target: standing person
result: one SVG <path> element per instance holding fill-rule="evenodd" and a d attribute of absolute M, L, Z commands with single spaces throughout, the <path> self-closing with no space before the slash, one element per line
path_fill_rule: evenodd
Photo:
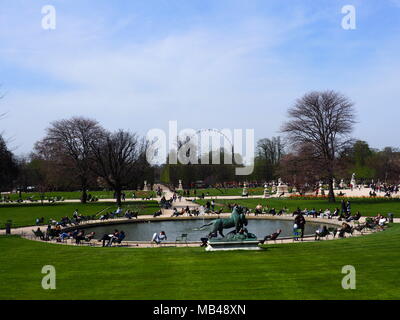
<path fill-rule="evenodd" d="M 211 208 L 211 204 L 208 200 L 206 203 L 206 212 L 209 213 Z"/>
<path fill-rule="evenodd" d="M 213 212 L 215 208 L 215 203 L 214 198 L 211 202 L 211 208 Z"/>
<path fill-rule="evenodd" d="M 298 228 L 299 229 L 301 230 L 301 239 L 303 239 L 304 235 L 304 231 L 306 222 L 304 217 L 302 213 L 300 213 L 295 217 L 294 221 Z"/>
<path fill-rule="evenodd" d="M 341 213 L 346 213 L 347 212 L 346 208 L 346 204 L 344 200 L 342 198 L 341 203 Z"/>
<path fill-rule="evenodd" d="M 189 214 L 191 217 L 190 210 L 189 206 L 186 206 L 185 210 L 185 214 L 186 212 L 188 216 Z"/>
<path fill-rule="evenodd" d="M 351 214 L 351 205 L 349 199 L 346 204 L 346 209 L 348 214 Z"/>

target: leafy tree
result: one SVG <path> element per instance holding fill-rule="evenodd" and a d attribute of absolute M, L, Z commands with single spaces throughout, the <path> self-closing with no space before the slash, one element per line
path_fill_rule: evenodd
<path fill-rule="evenodd" d="M 0 190 L 5 190 L 9 191 L 13 185 L 13 181 L 17 178 L 18 172 L 18 167 L 17 162 L 12 152 L 8 148 L 4 139 L 0 134 Z"/>

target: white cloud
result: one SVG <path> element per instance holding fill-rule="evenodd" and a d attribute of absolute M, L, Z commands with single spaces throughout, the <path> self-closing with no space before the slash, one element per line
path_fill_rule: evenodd
<path fill-rule="evenodd" d="M 326 18 L 327 12 L 318 12 L 314 14 L 297 9 L 291 21 L 270 17 L 261 18 L 253 17 L 237 23 L 230 29 L 214 27 L 199 27 L 177 32 L 168 32 L 163 36 L 150 38 L 145 41 L 127 37 L 125 41 L 117 40 L 121 31 L 137 17 L 131 16 L 108 27 L 102 19 L 88 22 L 70 17 L 60 17 L 65 20 L 53 33 L 34 28 L 35 23 L 23 20 L 17 29 L 5 31 L 0 27 L 0 38 L 4 46 L 0 50 L 0 59 L 4 62 L 59 85 L 51 88 L 46 85 L 31 87 L 8 88 L 9 93 L 2 103 L 5 109 L 10 111 L 5 127 L 6 133 L 15 137 L 15 144 L 20 152 L 28 152 L 35 141 L 41 138 L 50 121 L 75 115 L 82 115 L 94 117 L 110 129 L 125 128 L 145 134 L 147 130 L 155 127 L 166 128 L 169 120 L 178 120 L 180 128 L 255 128 L 257 138 L 275 135 L 285 116 L 285 111 L 295 99 L 308 90 L 329 88 L 341 90 L 355 97 L 361 110 L 373 110 L 375 121 L 382 122 L 383 117 L 374 108 L 383 94 L 388 101 L 397 95 L 396 89 L 387 90 L 388 86 L 396 84 L 397 66 L 386 72 L 363 66 L 351 68 L 345 76 L 351 75 L 351 79 L 345 79 L 340 70 L 322 70 L 306 63 L 309 52 L 304 52 L 304 45 L 297 48 L 293 43 L 314 42 L 313 50 L 329 45 L 334 50 L 336 42 L 330 38 L 318 36 L 315 29 L 310 30 L 303 27 Z M 368 118 L 363 113 L 362 120 L 368 123 Z M 383 55 L 391 48 L 382 48 Z M 388 61 L 382 61 L 380 65 L 388 65 Z M 381 76 L 386 80 L 377 84 Z M 370 138 L 380 143 L 371 133 Z M 6 86 L 8 79 L 2 79 Z M 356 133 L 364 134 L 364 129 Z"/>

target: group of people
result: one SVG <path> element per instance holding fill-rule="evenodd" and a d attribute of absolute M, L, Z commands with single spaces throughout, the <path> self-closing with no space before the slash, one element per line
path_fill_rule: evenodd
<path fill-rule="evenodd" d="M 126 236 L 124 231 L 118 231 L 116 228 L 112 234 L 104 234 L 102 238 L 97 241 L 102 242 L 102 246 L 105 247 L 113 246 L 111 245 L 114 243 L 119 243 L 119 244 L 124 240 Z"/>
<path fill-rule="evenodd" d="M 123 192 L 121 192 L 121 200 L 124 201 L 126 200 L 126 194 Z M 118 193 L 114 192 L 113 197 L 115 199 L 117 199 L 117 194 Z M 135 198 L 134 192 L 133 194 L 133 198 Z"/>
<path fill-rule="evenodd" d="M 399 187 L 398 185 L 376 184 L 371 184 L 371 188 L 373 193 L 376 197 L 376 192 L 381 192 L 385 193 L 385 197 L 391 197 L 392 194 L 397 194 L 399 191 Z M 370 194 L 371 196 L 371 192 L 370 190 Z"/>
<path fill-rule="evenodd" d="M 60 227 L 74 226 L 78 225 L 83 221 L 91 220 L 95 219 L 95 216 L 87 216 L 83 215 L 78 212 L 78 208 L 73 213 L 71 218 L 67 216 L 63 216 L 59 221 L 52 218 L 48 219 L 48 224 L 52 226 L 62 226 Z M 45 222 L 45 218 L 43 217 L 38 217 L 34 220 L 36 225 L 40 225 Z"/>
<path fill-rule="evenodd" d="M 201 212 L 201 210 L 196 207 L 192 209 L 189 208 L 189 206 L 184 207 L 186 208 L 181 208 L 181 210 L 177 211 L 179 210 L 175 207 L 173 210 L 173 212 L 171 216 L 172 217 L 177 217 L 182 216 L 185 214 L 188 216 L 199 216 Z"/>
<path fill-rule="evenodd" d="M 255 216 L 265 213 L 272 214 L 273 216 L 278 215 L 282 215 L 286 213 L 287 213 L 288 209 L 285 207 L 284 207 L 278 211 L 277 212 L 275 208 L 269 208 L 267 205 L 266 208 L 263 208 L 261 204 L 259 204 L 255 207 L 254 212 Z"/>
<path fill-rule="evenodd" d="M 138 218 L 138 213 L 136 210 L 135 212 L 129 209 L 126 210 L 125 213 L 123 211 L 121 207 L 119 207 L 114 211 L 105 213 L 100 216 L 100 220 L 107 220 L 111 218 L 120 217 L 124 217 L 130 219 L 134 218 Z"/>
<path fill-rule="evenodd" d="M 334 217 L 338 217 L 339 222 L 343 220 L 349 222 L 360 219 L 361 215 L 358 210 L 355 215 L 351 215 L 351 205 L 350 201 L 346 201 L 342 200 L 341 205 L 341 210 L 337 207 L 333 212 L 328 208 L 324 210 L 322 209 L 316 210 L 315 208 L 309 209 L 306 208 L 302 210 L 298 207 L 295 211 L 291 212 L 293 217 L 299 215 L 300 213 L 308 218 L 310 216 L 314 218 L 326 218 L 331 219 Z M 279 216 L 288 213 L 288 208 L 284 207 L 278 211 L 274 208 L 269 208 L 269 206 L 263 207 L 260 203 L 255 207 L 254 212 L 255 216 L 262 214 L 272 214 L 273 216 L 277 215 Z"/>
<path fill-rule="evenodd" d="M 76 229 L 72 231 L 67 232 L 62 230 L 61 225 L 53 226 L 49 225 L 44 233 L 39 226 L 36 231 L 33 230 L 34 235 L 44 241 L 56 240 L 58 242 L 62 242 L 67 239 L 74 239 L 76 244 L 80 244 L 83 241 L 90 242 L 94 237 L 96 233 L 93 231 L 86 235 L 84 229 Z"/>
<path fill-rule="evenodd" d="M 160 200 L 160 207 L 166 209 L 170 209 L 172 206 L 173 201 L 174 201 L 172 196 L 169 200 L 167 200 L 164 195 Z"/>

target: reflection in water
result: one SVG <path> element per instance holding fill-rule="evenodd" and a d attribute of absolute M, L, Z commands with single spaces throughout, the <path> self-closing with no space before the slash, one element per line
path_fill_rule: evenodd
<path fill-rule="evenodd" d="M 197 220 L 163 221 L 149 222 L 143 222 L 94 227 L 90 228 L 86 228 L 86 232 L 92 231 L 96 231 L 96 239 L 101 238 L 105 234 L 112 233 L 115 229 L 122 230 L 127 234 L 125 240 L 132 241 L 150 241 L 154 233 L 162 231 L 166 232 L 169 241 L 175 241 L 175 239 L 185 233 L 188 234 L 187 240 L 192 241 L 199 241 L 201 237 L 207 236 L 212 227 L 210 226 L 202 230 L 195 230 L 205 223 L 202 218 Z M 247 229 L 261 239 L 266 235 L 273 233 L 278 229 L 282 229 L 281 237 L 293 236 L 293 222 L 288 220 L 255 220 L 249 219 Z M 307 222 L 305 230 L 305 235 L 313 235 L 315 232 L 321 225 L 315 223 Z M 234 229 L 228 229 L 223 231 L 225 234 Z"/>

